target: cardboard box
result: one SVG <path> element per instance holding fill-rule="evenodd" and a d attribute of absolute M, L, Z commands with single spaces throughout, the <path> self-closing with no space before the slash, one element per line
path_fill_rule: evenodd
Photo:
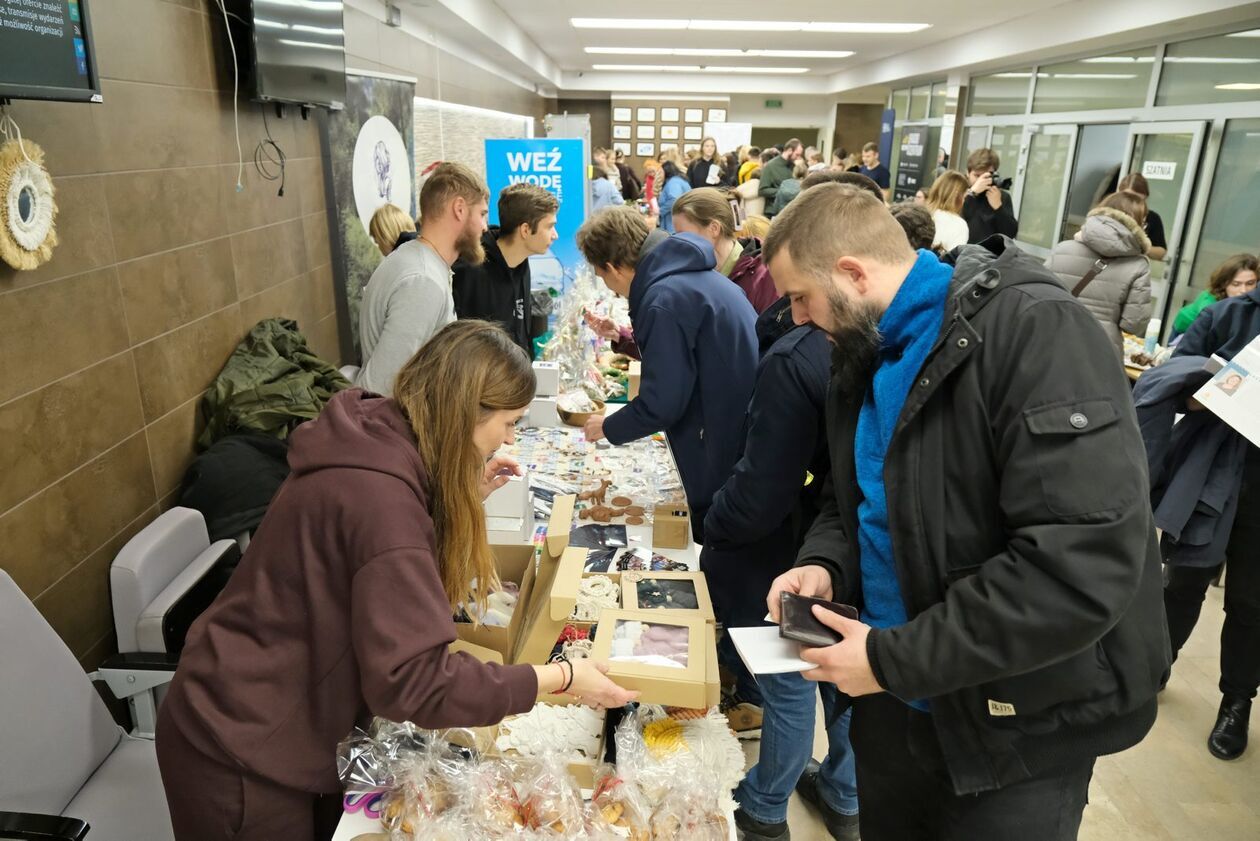
<path fill-rule="evenodd" d="M 457 635 L 460 640 L 498 652 L 506 663 L 523 662 L 512 659 L 533 608 L 533 597 L 541 574 L 543 578 L 541 591 L 549 598 L 559 558 L 568 546 L 568 538 L 576 499 L 573 495 L 555 498 L 546 541 L 538 545 L 533 542 L 492 543 L 490 548 L 501 580 L 519 584 L 519 600 L 508 627 L 497 627 L 456 622 Z M 573 600 L 568 610 L 576 603 L 576 581 L 572 586 Z M 556 638 L 564 628 L 562 623 L 555 631 Z M 575 550 L 581 552 L 581 559 L 585 558 L 584 550 Z M 581 561 L 578 566 L 580 578 Z"/>
<path fill-rule="evenodd" d="M 554 362 L 534 361 L 533 367 L 536 378 L 536 396 L 547 397 L 554 397 L 560 394 L 560 371 L 559 364 Z"/>
<path fill-rule="evenodd" d="M 656 572 L 628 571 L 621 574 L 620 581 L 622 589 L 622 606 L 628 610 L 648 610 L 660 614 L 678 614 L 686 616 L 699 616 L 709 623 L 716 622 L 704 572 Z M 683 588 L 695 596 L 697 608 L 670 607 L 646 603 L 642 596 L 653 589 L 653 582 L 661 582 L 666 590 L 671 586 Z"/>
<path fill-rule="evenodd" d="M 563 426 L 557 410 L 557 398 L 553 396 L 536 396 L 531 403 L 522 424 L 528 427 L 541 428 L 553 428 Z"/>
<path fill-rule="evenodd" d="M 638 395 L 640 390 L 642 374 L 642 362 L 637 360 L 631 360 L 627 375 L 627 401 L 635 399 Z"/>
<path fill-rule="evenodd" d="M 531 543 L 534 529 L 534 515 L 532 494 L 530 490 L 528 471 L 521 476 L 512 476 L 506 484 L 492 493 L 484 502 L 487 524 L 487 538 L 491 544 Z"/>
<path fill-rule="evenodd" d="M 664 615 L 659 611 L 639 611 L 623 609 L 606 609 L 602 615 L 592 654 L 593 659 L 608 662 L 610 678 L 623 687 L 641 692 L 640 702 L 693 709 L 707 708 L 714 696 L 710 669 L 716 674 L 716 650 L 714 628 L 701 618 L 676 614 Z M 624 659 L 624 655 L 613 653 L 623 645 L 616 630 L 624 623 L 641 623 L 647 626 L 667 626 L 686 629 L 686 664 L 682 666 L 659 665 Z"/>
<path fill-rule="evenodd" d="M 653 514 L 653 548 L 686 549 L 690 547 L 692 540 L 692 532 L 688 505 L 684 502 L 665 502 L 656 504 Z"/>
<path fill-rule="evenodd" d="M 540 561 L 525 611 L 524 623 L 518 633 L 509 663 L 543 664 L 547 662 L 576 604 L 585 550 L 579 548 L 565 549 L 559 559 L 545 555 Z"/>
<path fill-rule="evenodd" d="M 594 757 L 575 757 L 566 764 L 570 774 L 577 782 L 580 788 L 589 790 L 594 788 L 595 773 L 607 750 L 606 729 L 600 738 L 598 749 Z M 578 703 L 568 696 L 549 696 L 539 697 L 538 703 L 559 706 L 569 706 Z M 492 742 L 492 746 L 482 752 L 487 755 L 506 757 L 520 756 L 516 751 L 499 751 L 497 745 Z M 494 730 L 497 738 L 498 728 L 489 728 Z"/>

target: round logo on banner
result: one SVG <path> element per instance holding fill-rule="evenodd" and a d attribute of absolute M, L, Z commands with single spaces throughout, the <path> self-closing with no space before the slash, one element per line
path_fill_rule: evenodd
<path fill-rule="evenodd" d="M 353 160 L 353 190 L 357 212 L 366 232 L 373 214 L 384 204 L 391 203 L 410 214 L 412 175 L 403 138 L 393 124 L 384 116 L 373 116 L 364 123 L 356 141 Z"/>

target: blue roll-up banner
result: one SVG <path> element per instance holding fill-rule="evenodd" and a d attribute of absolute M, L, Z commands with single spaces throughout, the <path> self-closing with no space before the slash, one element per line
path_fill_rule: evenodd
<path fill-rule="evenodd" d="M 882 116 L 879 146 L 880 159 L 886 167 L 893 160 L 894 132 L 896 120 L 896 109 L 885 109 Z"/>
<path fill-rule="evenodd" d="M 576 245 L 576 233 L 586 217 L 586 163 L 581 139 L 538 138 L 534 139 L 485 139 L 486 178 L 490 194 L 490 223 L 498 224 L 497 197 L 504 188 L 512 184 L 523 182 L 537 185 L 551 192 L 560 202 L 557 218 L 557 239 L 549 252 L 559 263 L 565 277 L 570 280 L 584 261 Z"/>

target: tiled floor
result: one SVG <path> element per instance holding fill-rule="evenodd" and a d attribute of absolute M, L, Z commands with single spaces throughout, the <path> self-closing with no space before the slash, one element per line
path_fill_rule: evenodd
<path fill-rule="evenodd" d="M 1252 713 L 1253 746 L 1242 759 L 1231 763 L 1219 761 L 1206 752 L 1206 737 L 1214 722 L 1220 699 L 1217 689 L 1219 638 L 1223 616 L 1221 588 L 1211 588 L 1198 627 L 1180 656 L 1170 684 L 1160 698 L 1160 714 L 1153 730 L 1140 745 L 1122 754 L 1100 759 L 1097 765 L 1079 841 L 1187 841 L 1260 838 L 1260 714 Z M 793 841 L 829 841 L 830 837 L 813 809 L 794 796 L 788 810 Z M 756 760 L 758 742 L 746 742 L 745 747 L 750 767 Z M 817 757 L 825 753 L 825 741 L 820 730 L 815 743 Z"/>

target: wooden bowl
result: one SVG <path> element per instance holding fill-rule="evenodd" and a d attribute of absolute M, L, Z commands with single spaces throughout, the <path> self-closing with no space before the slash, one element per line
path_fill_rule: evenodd
<path fill-rule="evenodd" d="M 562 422 L 567 425 L 579 428 L 583 428 L 588 420 L 592 417 L 598 415 L 604 415 L 606 409 L 605 404 L 596 401 L 597 408 L 593 412 L 577 413 L 567 411 L 557 406 L 557 412 Z"/>

